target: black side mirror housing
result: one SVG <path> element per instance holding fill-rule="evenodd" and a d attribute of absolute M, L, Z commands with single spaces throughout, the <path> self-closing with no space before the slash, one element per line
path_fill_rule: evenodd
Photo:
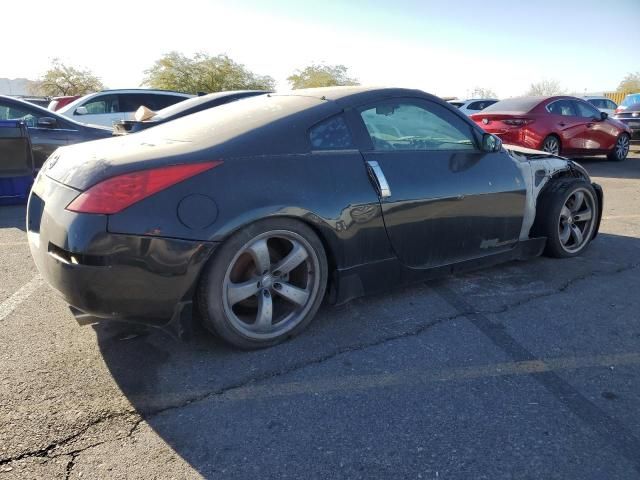
<path fill-rule="evenodd" d="M 600 120 L 603 121 L 607 119 L 608 117 L 608 113 L 604 112 L 601 112 L 600 115 Z"/>
<path fill-rule="evenodd" d="M 40 128 L 53 128 L 57 125 L 57 121 L 55 118 L 51 117 L 40 117 L 37 122 L 37 126 Z"/>
<path fill-rule="evenodd" d="M 488 133 L 484 133 L 482 139 L 482 151 L 490 153 L 491 152 L 496 152 L 500 151 L 502 147 L 502 143 L 501 139 L 494 135 Z"/>

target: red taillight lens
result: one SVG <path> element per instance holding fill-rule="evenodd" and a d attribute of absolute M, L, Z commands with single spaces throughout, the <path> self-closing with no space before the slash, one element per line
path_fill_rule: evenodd
<path fill-rule="evenodd" d="M 506 119 L 502 121 L 504 122 L 502 123 L 513 126 L 520 126 L 527 125 L 533 123 L 534 119 Z"/>
<path fill-rule="evenodd" d="M 213 168 L 223 163 L 222 161 L 211 161 L 202 163 L 175 165 L 127 173 L 110 178 L 96 184 L 78 196 L 67 206 L 67 210 L 82 213 L 109 214 L 117 213 L 137 202 L 173 185 L 205 171 Z"/>

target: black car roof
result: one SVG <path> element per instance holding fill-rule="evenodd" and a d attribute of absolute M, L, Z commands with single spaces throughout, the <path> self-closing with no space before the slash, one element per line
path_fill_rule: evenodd
<path fill-rule="evenodd" d="M 423 91 L 415 89 L 397 88 L 362 86 L 337 86 L 335 87 L 325 87 L 305 89 L 301 89 L 275 93 L 271 96 L 295 96 L 316 98 L 320 100 L 335 101 L 343 106 L 349 105 L 354 106 L 365 103 L 369 100 L 378 99 L 382 97 L 416 96 L 434 98 L 438 98 Z"/>

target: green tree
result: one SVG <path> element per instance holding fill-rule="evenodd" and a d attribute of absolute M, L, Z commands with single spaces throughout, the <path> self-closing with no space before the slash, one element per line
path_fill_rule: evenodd
<path fill-rule="evenodd" d="M 489 88 L 475 87 L 471 92 L 471 98 L 498 98 L 496 94 L 493 90 Z"/>
<path fill-rule="evenodd" d="M 309 88 L 333 86 L 342 86 L 359 85 L 358 80 L 348 76 L 348 68 L 343 65 L 335 65 L 313 64 L 301 70 L 295 70 L 297 71 L 286 79 L 291 83 L 292 89 Z"/>
<path fill-rule="evenodd" d="M 101 90 L 105 88 L 99 78 L 90 71 L 85 69 L 80 69 L 66 65 L 56 58 L 52 62 L 51 66 L 40 79 L 34 82 L 29 88 L 32 94 L 54 96 L 81 95 Z"/>
<path fill-rule="evenodd" d="M 550 80 L 546 79 L 539 82 L 531 84 L 528 92 L 527 93 L 528 96 L 544 96 L 561 95 L 565 93 L 565 91 L 557 80 Z"/>
<path fill-rule="evenodd" d="M 640 72 L 636 72 L 634 73 L 628 73 L 625 77 L 620 83 L 617 89 L 617 92 L 627 94 L 640 92 Z"/>
<path fill-rule="evenodd" d="M 152 67 L 145 71 L 145 76 L 143 84 L 155 88 L 172 90 L 195 94 L 199 92 L 212 92 L 249 89 L 262 90 L 273 90 L 275 86 L 274 78 L 267 76 L 260 76 L 248 70 L 242 65 L 235 62 L 226 55 L 211 56 L 204 53 L 197 53 L 192 58 L 175 51 L 166 54 L 156 61 Z"/>

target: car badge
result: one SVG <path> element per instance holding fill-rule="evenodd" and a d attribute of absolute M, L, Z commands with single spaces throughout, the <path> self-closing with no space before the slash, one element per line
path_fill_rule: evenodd
<path fill-rule="evenodd" d="M 52 155 L 46 162 L 45 166 L 44 164 L 44 169 L 49 170 L 56 164 L 59 158 L 59 155 Z"/>
<path fill-rule="evenodd" d="M 640 116 L 640 112 L 634 112 L 633 114 L 632 112 L 632 117 L 638 117 Z"/>

